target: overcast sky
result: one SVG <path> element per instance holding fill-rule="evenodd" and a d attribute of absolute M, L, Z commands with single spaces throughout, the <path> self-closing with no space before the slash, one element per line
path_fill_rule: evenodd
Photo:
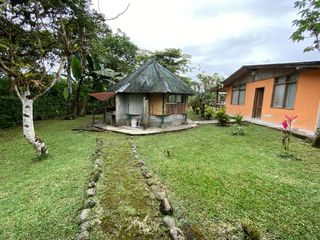
<path fill-rule="evenodd" d="M 295 29 L 292 25 L 292 21 L 298 17 L 297 10 L 293 8 L 294 0 L 281 0 L 275 1 L 265 0 L 146 0 L 92 0 L 94 8 L 109 18 L 113 17 L 124 10 L 129 3 L 128 11 L 115 20 L 106 22 L 115 31 L 119 28 L 128 35 L 133 42 L 140 48 L 150 50 L 162 50 L 166 48 L 180 48 L 185 53 L 192 55 L 192 66 L 194 70 L 191 76 L 195 76 L 199 72 L 204 71 L 210 74 L 217 72 L 227 77 L 243 65 L 300 61 L 319 60 L 319 52 L 303 53 L 303 49 L 308 43 L 291 43 L 290 36 Z"/>

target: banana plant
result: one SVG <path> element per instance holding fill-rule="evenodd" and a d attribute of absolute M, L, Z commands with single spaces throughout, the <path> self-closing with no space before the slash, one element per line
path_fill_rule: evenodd
<path fill-rule="evenodd" d="M 80 100 L 82 89 L 82 84 L 87 83 L 90 90 L 97 91 L 101 91 L 105 90 L 104 85 L 114 84 L 120 74 L 108 68 L 101 68 L 101 65 L 96 56 L 89 54 L 84 58 L 82 58 L 78 55 L 73 55 L 71 59 L 71 66 L 72 74 L 73 78 L 77 81 L 77 86 L 75 98 L 74 103 L 74 115 L 79 116 L 81 112 L 80 105 Z M 87 95 L 85 94 L 85 100 Z"/>

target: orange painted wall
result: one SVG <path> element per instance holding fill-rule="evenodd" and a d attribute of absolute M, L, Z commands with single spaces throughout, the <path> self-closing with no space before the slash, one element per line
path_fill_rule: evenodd
<path fill-rule="evenodd" d="M 314 131 L 316 127 L 316 121 L 320 104 L 320 70 L 306 70 L 300 72 L 297 84 L 297 90 L 295 100 L 294 109 L 280 109 L 271 107 L 274 79 L 270 79 L 247 83 L 246 88 L 245 105 L 231 105 L 232 89 L 231 85 L 227 88 L 226 109 L 229 114 L 233 114 L 240 113 L 246 117 L 252 118 L 253 105 L 254 103 L 255 89 L 258 88 L 264 87 L 264 94 L 261 118 L 262 121 L 280 124 L 283 120 L 285 114 L 292 115 L 298 115 L 298 117 L 294 123 L 294 127 L 304 130 L 310 131 Z"/>

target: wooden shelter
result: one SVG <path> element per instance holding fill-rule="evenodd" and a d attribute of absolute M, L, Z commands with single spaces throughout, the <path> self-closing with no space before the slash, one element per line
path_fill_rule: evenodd
<path fill-rule="evenodd" d="M 106 120 L 118 126 L 125 125 L 149 127 L 162 127 L 176 125 L 180 125 L 186 122 L 187 118 L 188 96 L 193 94 L 193 90 L 184 82 L 175 75 L 162 66 L 154 60 L 150 60 L 131 74 L 122 79 L 121 81 L 112 86 L 108 90 L 109 95 L 114 92 L 115 111 L 110 115 L 114 117 L 114 122 L 110 121 L 110 117 Z"/>

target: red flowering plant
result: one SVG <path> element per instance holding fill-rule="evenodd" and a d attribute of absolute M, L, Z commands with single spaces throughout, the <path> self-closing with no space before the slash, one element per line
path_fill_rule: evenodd
<path fill-rule="evenodd" d="M 282 121 L 283 133 L 282 143 L 284 150 L 288 150 L 289 149 L 290 139 L 293 129 L 292 126 L 293 119 L 294 120 L 298 117 L 297 115 L 293 115 L 291 116 L 285 115 L 286 120 Z"/>

